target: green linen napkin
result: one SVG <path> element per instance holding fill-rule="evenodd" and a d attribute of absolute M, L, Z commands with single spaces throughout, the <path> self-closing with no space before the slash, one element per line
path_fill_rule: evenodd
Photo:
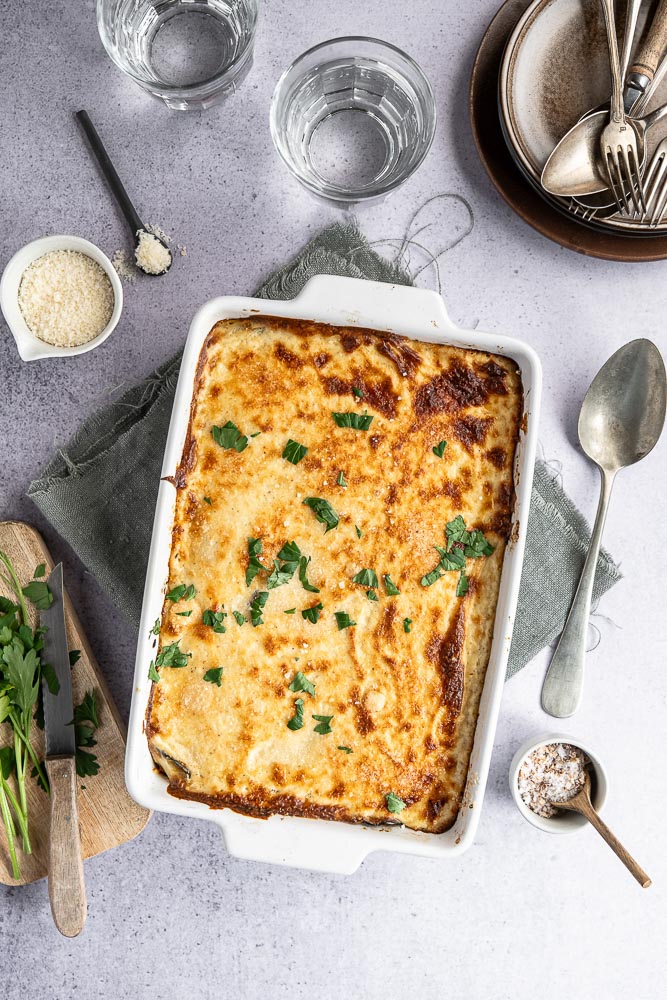
<path fill-rule="evenodd" d="M 118 607 L 138 626 L 161 465 L 181 356 L 167 362 L 145 380 L 87 420 L 68 446 L 59 450 L 39 479 L 30 484 L 28 494 L 54 527 L 65 538 Z M 589 528 L 544 462 L 536 463 L 522 582 L 507 677 L 518 671 L 561 632 L 583 563 L 590 534 Z M 293 298 L 313 274 L 322 273 L 411 284 L 410 275 L 375 252 L 354 224 L 334 224 L 315 237 L 296 258 L 270 277 L 255 294 L 263 298 Z M 621 577 L 609 555 L 600 553 L 594 592 L 595 601 Z"/>

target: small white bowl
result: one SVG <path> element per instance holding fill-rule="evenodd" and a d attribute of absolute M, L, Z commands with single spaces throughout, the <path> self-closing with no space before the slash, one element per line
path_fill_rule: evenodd
<path fill-rule="evenodd" d="M 571 736 L 557 733 L 537 738 L 532 738 L 520 746 L 513 758 L 509 771 L 509 781 L 511 793 L 518 808 L 524 818 L 538 828 L 549 833 L 571 833 L 588 826 L 588 821 L 578 813 L 563 810 L 555 816 L 547 818 L 540 816 L 529 808 L 524 802 L 519 791 L 518 783 L 519 771 L 524 761 L 533 751 L 542 746 L 558 743 L 564 743 L 580 748 L 591 765 L 591 800 L 596 810 L 600 811 L 607 799 L 608 787 L 607 774 L 596 753 L 586 744 Z"/>
<path fill-rule="evenodd" d="M 82 354 L 94 349 L 106 340 L 114 330 L 119 320 L 123 304 L 123 292 L 121 282 L 111 262 L 101 250 L 89 241 L 75 236 L 56 235 L 34 240 L 15 253 L 6 266 L 0 280 L 0 308 L 16 342 L 19 354 L 24 362 L 49 357 L 72 356 Z M 21 312 L 18 301 L 18 293 L 22 276 L 28 266 L 41 256 L 58 250 L 71 250 L 85 254 L 94 260 L 103 268 L 111 283 L 114 295 L 114 305 L 110 321 L 101 333 L 90 341 L 77 346 L 61 347 L 46 343 L 34 335 L 28 326 Z"/>

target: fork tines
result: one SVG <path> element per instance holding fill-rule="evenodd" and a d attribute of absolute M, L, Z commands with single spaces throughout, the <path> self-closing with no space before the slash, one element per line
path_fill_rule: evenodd
<path fill-rule="evenodd" d="M 613 148 L 608 144 L 605 151 L 605 162 L 611 190 L 620 212 L 632 217 L 638 215 L 642 217 L 646 215 L 646 205 L 640 165 L 637 160 L 635 147 L 631 144 L 625 145 L 619 143 Z"/>

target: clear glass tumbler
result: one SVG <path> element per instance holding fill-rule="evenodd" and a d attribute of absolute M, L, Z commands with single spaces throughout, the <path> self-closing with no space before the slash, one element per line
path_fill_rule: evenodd
<path fill-rule="evenodd" d="M 436 118 L 435 100 L 430 84 L 419 66 L 401 50 L 377 39 L 361 37 L 341 37 L 317 45 L 300 56 L 285 72 L 277 84 L 273 97 L 270 116 L 272 137 L 277 150 L 295 177 L 313 193 L 326 201 L 345 206 L 381 198 L 404 182 L 424 160 L 434 137 Z"/>
<path fill-rule="evenodd" d="M 113 62 L 139 85 L 175 110 L 202 110 L 211 106 L 235 90 L 247 74 L 252 64 L 254 38 L 259 0 L 97 0 L 97 22 L 102 43 Z"/>

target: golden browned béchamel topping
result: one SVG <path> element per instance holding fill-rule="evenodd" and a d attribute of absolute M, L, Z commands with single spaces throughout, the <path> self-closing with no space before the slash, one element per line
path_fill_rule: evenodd
<path fill-rule="evenodd" d="M 205 342 L 197 372 L 187 440 L 175 483 L 177 494 L 168 589 L 194 587 L 178 600 L 166 599 L 159 638 L 159 680 L 153 687 L 146 728 L 153 759 L 167 775 L 172 794 L 260 816 L 278 813 L 375 824 L 397 821 L 417 830 L 439 832 L 451 827 L 460 807 L 491 643 L 503 556 L 510 529 L 514 455 L 522 412 L 522 388 L 517 365 L 507 358 L 351 328 L 259 317 L 217 323 Z M 464 552 L 445 532 L 459 514 L 491 554 L 465 558 L 465 573 L 447 568 L 430 587 L 421 582 L 442 558 L 433 546 Z M 274 561 L 288 541 L 310 560 L 304 578 L 320 592 L 307 591 L 292 564 L 279 586 Z M 340 519 L 330 531 L 305 499 L 326 499 Z M 332 412 L 372 415 L 368 430 L 336 425 Z M 248 586 L 249 539 L 261 539 L 260 570 Z M 282 456 L 289 439 L 309 449 L 295 465 Z M 234 429 L 216 441 L 211 431 L 230 422 L 238 428 L 239 450 L 233 447 Z M 186 666 L 169 666 L 168 646 L 183 654 Z M 304 691 L 291 689 L 298 671 L 310 682 Z M 318 621 L 310 621 L 301 612 L 322 603 Z M 388 595 L 385 574 L 401 593 Z"/>

